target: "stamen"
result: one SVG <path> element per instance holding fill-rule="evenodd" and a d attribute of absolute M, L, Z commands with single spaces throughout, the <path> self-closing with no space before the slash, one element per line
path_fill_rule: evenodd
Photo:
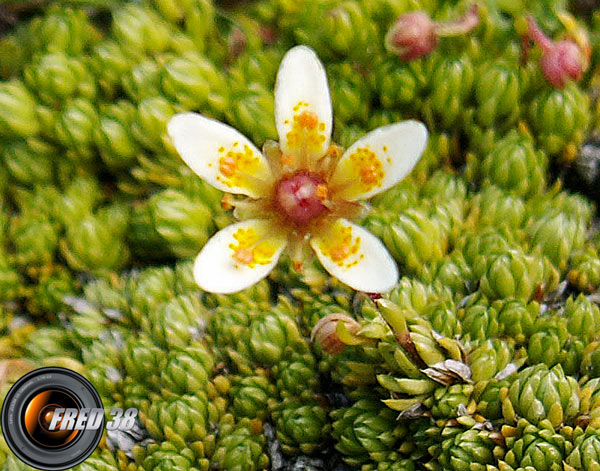
<path fill-rule="evenodd" d="M 318 198 L 322 200 L 326 200 L 328 195 L 328 190 L 326 185 L 324 184 L 319 184 L 317 187 L 316 194 Z"/>
<path fill-rule="evenodd" d="M 329 148 L 326 154 L 317 161 L 316 165 L 316 169 L 317 173 L 324 175 L 324 179 L 328 181 L 331 177 L 337 167 L 339 160 L 343 154 L 343 148 L 333 143 Z"/>

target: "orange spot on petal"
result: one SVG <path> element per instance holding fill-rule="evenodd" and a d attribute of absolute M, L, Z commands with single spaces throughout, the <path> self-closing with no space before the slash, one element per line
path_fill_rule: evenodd
<path fill-rule="evenodd" d="M 252 250 L 251 250 L 247 248 L 241 248 L 234 252 L 233 258 L 240 263 L 245 264 L 243 265 L 248 265 L 253 261 L 254 257 Z"/>
<path fill-rule="evenodd" d="M 315 129 L 318 123 L 319 123 L 318 118 L 315 114 L 311 112 L 305 111 L 299 115 L 299 123 L 301 127 L 308 129 Z"/>
<path fill-rule="evenodd" d="M 222 174 L 227 177 L 230 177 L 234 175 L 236 170 L 236 161 L 234 157 L 228 155 L 225 157 L 221 158 L 219 164 L 220 164 L 219 169 Z"/>

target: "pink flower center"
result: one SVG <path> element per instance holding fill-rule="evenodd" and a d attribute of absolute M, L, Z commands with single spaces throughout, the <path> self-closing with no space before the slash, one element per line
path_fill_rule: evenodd
<path fill-rule="evenodd" d="M 297 172 L 293 175 L 282 179 L 277 183 L 275 197 L 277 205 L 284 214 L 286 218 L 297 226 L 304 226 L 325 213 L 328 209 L 323 202 L 327 197 L 327 187 L 325 181 L 317 175 L 303 170 Z"/>

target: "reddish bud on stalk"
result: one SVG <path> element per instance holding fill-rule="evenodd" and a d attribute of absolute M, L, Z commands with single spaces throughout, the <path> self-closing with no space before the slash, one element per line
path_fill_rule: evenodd
<path fill-rule="evenodd" d="M 434 50 L 437 45 L 439 37 L 455 36 L 466 34 L 476 27 L 479 23 L 478 6 L 473 4 L 463 18 L 456 21 L 441 23 L 436 23 L 425 13 L 421 11 L 416 11 L 404 14 L 397 19 L 388 32 L 385 39 L 385 45 L 388 50 L 397 55 L 403 60 L 407 61 L 427 55 Z"/>
<path fill-rule="evenodd" d="M 557 41 L 552 41 L 540 28 L 532 16 L 527 17 L 528 29 L 528 37 L 543 50 L 539 63 L 543 74 L 548 83 L 556 88 L 562 88 L 570 81 L 579 81 L 587 67 L 588 59 L 587 61 L 586 53 L 576 41 L 571 39 L 564 39 Z"/>
<path fill-rule="evenodd" d="M 438 38 L 435 28 L 435 24 L 426 13 L 418 11 L 403 15 L 395 22 L 386 35 L 385 42 L 386 48 L 391 52 L 397 55 L 403 60 L 408 61 L 428 54 L 437 46 Z"/>
<path fill-rule="evenodd" d="M 337 326 L 340 321 L 344 323 L 347 330 L 352 334 L 356 333 L 360 329 L 360 325 L 357 321 L 346 315 L 340 314 L 329 314 L 320 320 L 314 327 L 311 334 L 311 340 L 322 347 L 324 351 L 330 354 L 339 354 L 347 345 L 341 341 L 337 334 Z"/>

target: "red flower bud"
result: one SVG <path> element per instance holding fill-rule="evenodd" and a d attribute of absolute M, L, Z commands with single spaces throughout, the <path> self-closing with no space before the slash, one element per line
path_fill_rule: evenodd
<path fill-rule="evenodd" d="M 385 43 L 387 50 L 397 55 L 403 60 L 407 61 L 427 55 L 434 50 L 437 45 L 439 37 L 454 36 L 466 34 L 479 24 L 478 5 L 472 5 L 464 16 L 458 20 L 442 23 L 436 23 L 425 13 L 421 11 L 409 12 L 399 17 L 387 33 Z"/>
<path fill-rule="evenodd" d="M 532 17 L 528 17 L 528 32 L 529 38 L 537 44 L 542 49 L 542 53 L 539 64 L 543 74 L 548 83 L 556 88 L 563 88 L 569 80 L 576 81 L 580 80 L 587 66 L 587 59 L 584 52 L 576 42 L 570 39 L 565 39 L 557 41 L 553 41 L 544 34 Z"/>
<path fill-rule="evenodd" d="M 356 333 L 360 329 L 360 325 L 357 321 L 346 315 L 342 314 L 329 314 L 320 320 L 314 327 L 311 334 L 311 340 L 321 347 L 326 353 L 333 354 L 338 354 L 347 346 L 340 339 L 337 334 L 337 326 L 339 321 L 343 322 L 350 333 Z"/>
<path fill-rule="evenodd" d="M 569 40 L 563 40 L 556 43 L 553 48 L 543 54 L 540 60 L 540 66 L 547 81 L 553 86 L 559 88 L 564 87 L 568 80 L 577 81 L 581 79 L 583 72 L 583 60 L 581 52 L 577 44 Z"/>
<path fill-rule="evenodd" d="M 436 47 L 438 40 L 435 24 L 426 13 L 419 11 L 415 11 L 400 16 L 392 26 L 386 35 L 385 42 L 386 48 L 391 52 L 397 55 L 403 60 L 408 61 L 428 54 Z"/>

